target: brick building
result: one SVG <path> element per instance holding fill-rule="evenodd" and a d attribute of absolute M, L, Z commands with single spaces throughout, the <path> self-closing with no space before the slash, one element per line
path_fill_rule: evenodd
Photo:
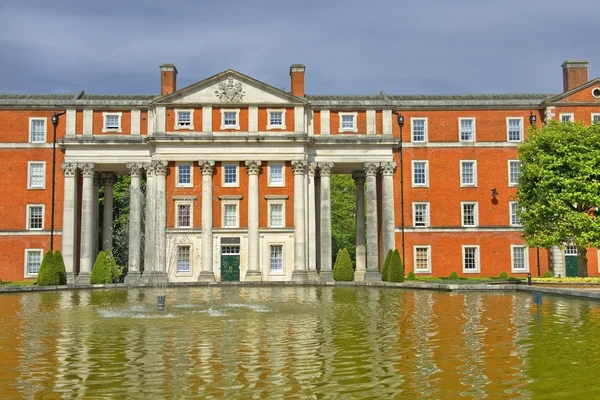
<path fill-rule="evenodd" d="M 542 274 L 550 268 L 557 275 L 567 275 L 571 250 L 527 248 L 516 215 L 515 188 L 520 169 L 516 153 L 534 116 L 538 126 L 551 119 L 600 122 L 600 79 L 588 80 L 587 61 L 572 60 L 563 62 L 563 94 L 454 95 L 367 95 L 361 96 L 307 95 L 304 91 L 304 65 L 292 65 L 290 94 L 230 69 L 179 90 L 176 67 L 161 64 L 161 95 L 90 95 L 83 92 L 72 95 L 0 95 L 0 148 L 2 184 L 0 188 L 0 238 L 1 248 L 0 279 L 7 281 L 35 278 L 43 253 L 50 248 L 51 227 L 52 165 L 56 165 L 54 248 L 62 250 L 70 282 L 87 283 L 98 249 L 112 247 L 112 187 L 118 173 L 131 175 L 128 283 L 148 279 L 149 272 L 173 281 L 255 280 L 331 280 L 332 259 L 330 174 L 352 174 L 356 184 L 357 243 L 356 280 L 380 280 L 379 268 L 388 249 L 404 247 L 407 271 L 444 277 L 450 274 L 496 276 L 502 271 L 515 275 L 536 272 L 539 258 Z M 56 160 L 53 164 L 53 113 L 65 111 L 57 126 Z M 599 275 L 598 253 L 595 249 L 588 252 L 590 275 Z M 99 220 L 98 187 L 105 187 L 104 220 Z M 400 134 L 403 142 L 401 180 L 399 142 Z"/>

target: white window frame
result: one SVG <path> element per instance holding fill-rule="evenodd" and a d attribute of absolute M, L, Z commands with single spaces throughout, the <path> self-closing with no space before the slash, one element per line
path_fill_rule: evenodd
<path fill-rule="evenodd" d="M 269 162 L 268 165 L 268 187 L 285 187 L 285 163 L 281 162 Z M 280 183 L 272 183 L 271 178 L 271 167 L 273 166 L 281 166 L 282 170 L 282 182 Z"/>
<path fill-rule="evenodd" d="M 194 163 L 192 162 L 179 162 L 177 163 L 176 164 L 176 187 L 193 187 L 194 181 L 193 173 L 194 167 Z M 190 183 L 181 183 L 180 180 L 180 172 L 179 168 L 182 166 L 189 166 L 190 168 Z"/>
<path fill-rule="evenodd" d="M 46 187 L 46 162 L 44 161 L 30 161 L 28 162 L 27 171 L 27 189 L 36 190 L 44 190 Z M 31 183 L 31 166 L 34 164 L 42 164 L 43 166 L 43 173 L 42 182 L 43 182 L 42 186 L 32 186 Z"/>
<path fill-rule="evenodd" d="M 511 227 L 521 227 L 523 226 L 519 219 L 519 224 L 515 224 L 513 221 L 513 215 L 516 217 L 516 212 L 514 215 L 513 212 L 513 208 L 515 204 L 518 210 L 519 204 L 518 206 L 518 201 L 509 201 L 509 223 Z"/>
<path fill-rule="evenodd" d="M 174 130 L 194 130 L 194 109 L 174 109 L 175 113 Z M 190 124 L 189 126 L 185 125 L 180 125 L 179 122 L 179 114 L 182 113 L 186 113 L 189 112 L 190 114 Z"/>
<path fill-rule="evenodd" d="M 414 187 L 429 187 L 429 161 L 427 160 L 412 160 L 411 183 L 413 188 Z M 415 163 L 424 163 L 425 165 L 425 183 L 415 183 Z"/>
<path fill-rule="evenodd" d="M 29 120 L 29 143 L 35 144 L 46 143 L 47 141 L 47 118 L 41 117 L 30 117 Z M 33 132 L 32 128 L 34 120 L 35 121 L 43 121 L 44 127 L 44 136 L 43 140 L 39 141 L 34 141 L 33 138 Z"/>
<path fill-rule="evenodd" d="M 220 129 L 223 130 L 240 130 L 240 109 L 238 108 L 236 109 L 220 109 L 221 115 L 221 125 Z M 225 113 L 235 113 L 236 115 L 236 124 L 234 125 L 225 125 Z"/>
<path fill-rule="evenodd" d="M 477 187 L 478 185 L 478 181 L 477 176 L 478 178 L 477 165 L 477 160 L 460 160 L 459 163 L 460 185 L 460 187 Z M 463 164 L 466 163 L 472 163 L 473 165 L 473 183 L 465 183 L 463 180 Z"/>
<path fill-rule="evenodd" d="M 415 274 L 431 274 L 432 271 L 431 266 L 432 265 L 431 258 L 431 246 L 429 245 L 414 245 L 413 248 L 413 270 Z M 417 249 L 426 249 L 427 251 L 427 269 L 417 269 Z"/>
<path fill-rule="evenodd" d="M 430 226 L 430 203 L 428 202 L 413 202 L 412 205 L 413 227 L 416 228 L 425 228 Z M 416 206 L 418 206 L 419 205 L 425 205 L 426 207 L 425 217 L 426 221 L 425 220 L 425 225 L 416 225 Z"/>
<path fill-rule="evenodd" d="M 45 205 L 43 204 L 27 204 L 26 215 L 26 230 L 39 231 L 43 231 L 44 229 L 45 223 L 44 225 L 45 217 Z M 41 220 L 42 218 L 41 228 L 32 228 L 31 225 L 31 208 L 33 208 L 34 207 L 41 207 L 42 211 Z"/>
<path fill-rule="evenodd" d="M 478 202 L 470 201 L 464 201 L 466 202 L 461 202 L 461 226 L 464 227 L 470 228 L 479 226 L 478 213 Z M 466 205 L 474 205 L 474 225 L 465 225 L 465 221 L 464 206 Z"/>
<path fill-rule="evenodd" d="M 522 163 L 518 160 L 513 159 L 509 159 L 508 162 L 508 186 L 510 187 L 514 187 L 518 186 L 518 176 L 517 178 L 517 182 L 513 182 L 511 179 L 511 165 L 517 163 L 515 164 L 519 164 L 521 167 L 521 174 L 522 172 Z"/>
<path fill-rule="evenodd" d="M 193 253 L 191 244 L 177 244 L 176 247 L 176 254 L 177 258 L 176 263 L 176 275 L 193 275 L 192 260 L 193 256 L 192 258 Z M 189 259 L 188 257 L 189 268 L 186 272 L 186 270 L 179 270 L 179 252 L 180 248 L 186 248 L 188 249 L 188 253 Z"/>
<path fill-rule="evenodd" d="M 175 204 L 175 222 L 174 226 L 178 229 L 189 229 L 193 228 L 194 225 L 193 212 L 194 211 L 193 202 L 189 201 L 176 201 Z M 189 208 L 189 218 L 190 222 L 188 226 L 180 226 L 179 223 L 179 207 L 182 206 L 188 206 Z"/>
<path fill-rule="evenodd" d="M 462 245 L 462 272 L 465 274 L 473 274 L 480 273 L 481 269 L 480 260 L 480 246 L 478 245 Z M 469 269 L 465 269 L 465 257 L 466 249 L 468 248 L 474 248 L 476 249 L 475 260 L 476 266 L 475 270 Z"/>
<path fill-rule="evenodd" d="M 358 112 L 338 112 L 339 122 L 339 132 L 358 132 L 357 121 Z M 342 119 L 343 121 L 343 116 L 352 116 L 353 122 L 353 126 L 350 128 L 343 128 Z"/>
<path fill-rule="evenodd" d="M 461 117 L 459 118 L 458 119 L 458 136 L 459 142 L 466 143 L 472 143 L 476 142 L 476 118 L 472 117 Z M 462 121 L 465 121 L 468 120 L 472 121 L 472 136 L 471 140 L 463 140 L 462 137 Z"/>
<path fill-rule="evenodd" d="M 282 228 L 286 227 L 286 218 L 285 201 L 277 200 L 268 200 L 268 224 L 269 228 Z M 274 205 L 281 205 L 282 209 L 282 225 L 278 226 L 273 225 L 272 220 L 272 206 Z"/>
<path fill-rule="evenodd" d="M 506 117 L 506 127 L 507 141 L 510 142 L 515 143 L 519 143 L 523 141 L 524 139 L 524 130 L 523 117 Z M 511 140 L 510 137 L 510 121 L 512 120 L 519 120 L 520 130 L 520 136 L 519 140 Z"/>
<path fill-rule="evenodd" d="M 574 122 L 574 113 L 560 113 L 559 116 L 559 122 Z M 569 119 L 569 121 L 563 121 L 563 117 L 568 117 Z"/>
<path fill-rule="evenodd" d="M 221 206 L 221 224 L 222 228 L 231 229 L 239 228 L 240 224 L 240 213 L 239 200 L 223 200 Z M 227 205 L 235 205 L 236 207 L 236 222 L 235 226 L 226 226 L 225 219 L 225 209 Z"/>
<path fill-rule="evenodd" d="M 414 143 L 427 143 L 428 141 L 428 118 L 426 117 L 411 117 L 411 125 L 410 132 L 411 142 Z M 424 123 L 424 136 L 423 140 L 415 140 L 414 137 L 414 133 L 415 121 L 423 121 Z"/>
<path fill-rule="evenodd" d="M 510 245 L 511 249 L 511 273 L 526 273 L 530 272 L 529 259 L 529 253 L 528 246 L 524 245 Z M 524 269 L 516 269 L 515 266 L 515 248 L 523 248 L 525 249 L 524 256 Z"/>
<path fill-rule="evenodd" d="M 102 113 L 103 117 L 103 127 L 102 132 L 105 133 L 122 133 L 122 112 L 104 112 Z M 110 129 L 107 127 L 106 120 L 107 116 L 117 116 L 118 118 L 118 128 L 116 129 Z"/>
<path fill-rule="evenodd" d="M 600 113 L 591 113 L 591 118 L 590 120 L 591 124 L 594 124 L 594 118 L 598 118 L 598 122 L 596 123 L 600 124 Z"/>
<path fill-rule="evenodd" d="M 286 128 L 286 119 L 285 121 L 286 114 L 286 110 L 284 109 L 267 109 L 267 130 L 285 130 Z M 271 122 L 271 114 L 273 113 L 281 113 L 282 117 L 282 121 L 281 125 L 272 125 Z"/>
<path fill-rule="evenodd" d="M 277 276 L 285 275 L 285 247 L 284 243 L 273 242 L 268 244 L 268 248 L 269 270 L 269 275 L 279 275 Z M 281 271 L 276 271 L 274 272 L 271 267 L 271 250 L 273 246 L 281 247 Z"/>
<path fill-rule="evenodd" d="M 26 248 L 24 251 L 24 276 L 25 278 L 32 277 L 37 277 L 39 273 L 31 274 L 29 273 L 28 266 L 28 253 L 33 252 L 39 252 L 40 254 L 40 268 L 43 261 L 44 253 L 44 249 L 40 248 Z M 38 266 L 38 270 L 39 272 L 39 268 Z"/>
<path fill-rule="evenodd" d="M 240 183 L 240 173 L 239 162 L 235 163 L 223 162 L 221 166 L 222 168 L 222 187 L 239 187 Z M 231 165 L 235 165 L 236 169 L 236 182 L 234 183 L 226 183 L 225 180 L 225 167 L 228 166 L 233 166 Z"/>

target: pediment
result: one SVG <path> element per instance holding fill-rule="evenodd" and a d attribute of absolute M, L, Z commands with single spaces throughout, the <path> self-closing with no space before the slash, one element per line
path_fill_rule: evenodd
<path fill-rule="evenodd" d="M 600 77 L 591 80 L 568 91 L 546 99 L 545 104 L 550 105 L 553 103 L 596 103 L 600 104 L 600 98 L 593 95 L 599 92 L 595 89 L 600 89 Z"/>
<path fill-rule="evenodd" d="M 296 96 L 259 81 L 231 69 L 230 69 L 223 72 L 174 92 L 168 95 L 157 98 L 153 103 L 158 104 L 187 105 L 191 104 L 232 105 L 249 104 L 258 105 L 263 104 L 267 105 L 306 104 L 308 100 Z"/>

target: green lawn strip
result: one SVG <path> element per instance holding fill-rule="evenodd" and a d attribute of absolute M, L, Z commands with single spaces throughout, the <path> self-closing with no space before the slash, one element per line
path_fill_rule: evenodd
<path fill-rule="evenodd" d="M 23 281 L 4 282 L 0 282 L 0 287 L 5 287 L 24 286 L 30 286 L 36 284 L 36 280 L 25 280 Z"/>

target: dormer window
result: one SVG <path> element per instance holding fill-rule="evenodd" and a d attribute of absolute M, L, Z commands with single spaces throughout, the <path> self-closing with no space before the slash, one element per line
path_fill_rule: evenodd
<path fill-rule="evenodd" d="M 194 130 L 193 121 L 193 110 L 175 110 L 176 115 L 175 130 L 185 129 Z"/>
<path fill-rule="evenodd" d="M 357 113 L 340 112 L 339 115 L 340 132 L 357 132 L 357 125 L 356 121 L 357 117 Z"/>
<path fill-rule="evenodd" d="M 285 109 L 278 109 L 276 110 L 270 109 L 267 110 L 268 114 L 268 124 L 267 129 L 281 129 L 281 130 L 285 129 Z"/>
<path fill-rule="evenodd" d="M 103 115 L 104 124 L 103 129 L 103 133 L 119 133 L 122 131 L 121 126 L 121 122 L 122 112 L 104 112 Z"/>
<path fill-rule="evenodd" d="M 228 130 L 232 129 L 239 130 L 240 128 L 239 121 L 239 117 L 240 109 L 222 109 L 221 112 L 222 117 L 221 128 L 223 130 Z"/>

